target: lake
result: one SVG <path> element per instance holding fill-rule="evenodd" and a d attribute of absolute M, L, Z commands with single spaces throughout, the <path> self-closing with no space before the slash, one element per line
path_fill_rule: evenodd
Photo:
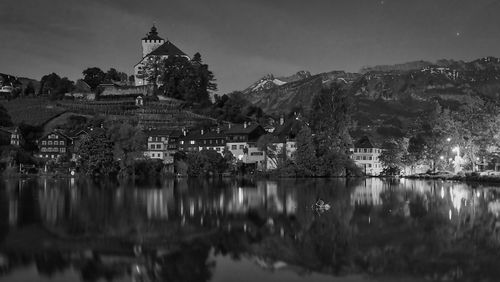
<path fill-rule="evenodd" d="M 499 281 L 500 274 L 500 188 L 483 184 L 472 185 L 458 182 L 371 178 L 348 180 L 343 179 L 248 180 L 165 179 L 152 184 L 122 185 L 115 183 L 94 183 L 88 179 L 19 179 L 0 180 L 0 281 L 289 281 Z M 330 209 L 312 209 L 319 198 L 330 205 Z"/>

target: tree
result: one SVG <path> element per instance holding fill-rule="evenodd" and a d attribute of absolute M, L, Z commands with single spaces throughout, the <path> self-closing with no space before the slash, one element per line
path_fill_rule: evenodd
<path fill-rule="evenodd" d="M 278 139 L 275 135 L 269 134 L 265 134 L 260 137 L 257 142 L 258 149 L 264 152 L 266 161 L 266 169 L 269 163 L 271 168 L 278 168 L 280 165 L 280 161 L 283 162 L 286 158 L 286 151 L 283 155 L 284 148 L 286 150 L 285 146 L 283 146 L 283 143 L 280 143 Z M 281 144 L 281 146 L 277 145 Z"/>
<path fill-rule="evenodd" d="M 500 133 L 500 115 L 498 115 L 498 109 L 495 105 L 483 102 L 476 104 L 464 104 L 455 115 L 455 120 L 458 125 L 456 130 L 458 138 L 454 140 L 468 161 L 473 171 L 477 170 L 477 163 L 495 149 L 492 149 L 499 145 L 499 139 L 497 138 Z"/>
<path fill-rule="evenodd" d="M 24 94 L 25 96 L 34 95 L 35 93 L 35 89 L 34 85 L 32 81 L 30 81 L 27 85 L 25 89 L 24 90 Z"/>
<path fill-rule="evenodd" d="M 183 100 L 191 104 L 200 104 L 205 105 L 210 104 L 210 91 L 216 91 L 217 87 L 213 73 L 209 70 L 208 65 L 202 63 L 201 56 L 198 52 L 191 61 L 183 56 L 170 56 L 165 59 L 160 56 L 149 56 L 145 61 L 141 71 L 137 77 L 153 84 L 156 93 L 157 82 L 161 82 L 160 92 L 165 95 L 174 98 Z"/>
<path fill-rule="evenodd" d="M 90 86 L 92 91 L 96 91 L 98 85 L 102 84 L 105 80 L 106 79 L 106 75 L 100 68 L 96 67 L 90 67 L 92 68 L 88 68 L 83 71 L 84 78 L 83 80 Z"/>
<path fill-rule="evenodd" d="M 74 88 L 74 82 L 65 77 L 61 78 L 58 74 L 52 73 L 51 74 L 43 76 L 40 83 L 39 95 L 48 95 L 52 99 L 60 99 L 64 97 L 64 94 L 71 92 Z"/>
<path fill-rule="evenodd" d="M 405 138 L 401 138 L 399 139 L 391 139 L 387 141 L 383 144 L 383 150 L 379 157 L 380 162 L 391 171 L 398 173 L 408 164 L 408 155 L 409 155 L 408 151 L 409 139 Z"/>
<path fill-rule="evenodd" d="M 10 116 L 7 111 L 3 105 L 0 105 L 0 126 L 8 127 L 13 125 L 13 123 Z"/>
<path fill-rule="evenodd" d="M 112 125 L 107 131 L 107 135 L 109 139 L 114 145 L 113 153 L 116 159 L 119 160 L 120 170 L 120 174 L 123 176 L 133 176 L 135 173 L 134 163 L 137 158 L 142 155 L 145 149 L 146 137 L 140 128 L 127 122 Z"/>
<path fill-rule="evenodd" d="M 311 114 L 311 129 L 316 135 L 316 141 L 318 145 L 318 154 L 321 155 L 331 151 L 336 151 L 344 153 L 348 151 L 352 144 L 352 140 L 349 131 L 353 128 L 354 124 L 351 118 L 351 114 L 353 111 L 353 104 L 352 99 L 343 89 L 335 85 L 331 88 L 322 90 L 318 95 L 313 98 Z"/>
<path fill-rule="evenodd" d="M 295 163 L 297 167 L 298 172 L 303 176 L 314 176 L 315 174 L 317 163 L 316 152 L 314 146 L 312 134 L 311 129 L 307 126 L 303 126 L 299 132 L 297 136 L 297 149 L 295 153 Z"/>
<path fill-rule="evenodd" d="M 79 156 L 79 166 L 85 174 L 93 176 L 109 176 L 115 174 L 117 171 L 117 166 L 113 156 L 113 144 L 106 136 L 104 130 L 100 129 L 93 129 L 88 136 L 84 136 L 81 143 L 77 144 L 76 151 Z"/>

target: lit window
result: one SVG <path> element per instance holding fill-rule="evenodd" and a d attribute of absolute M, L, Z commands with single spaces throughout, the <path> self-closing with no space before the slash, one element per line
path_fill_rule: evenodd
<path fill-rule="evenodd" d="M 48 143 L 46 141 L 42 141 L 42 145 L 46 145 Z"/>
<path fill-rule="evenodd" d="M 184 143 L 184 141 L 180 141 L 180 144 L 183 145 Z"/>
<path fill-rule="evenodd" d="M 196 141 L 192 140 L 191 139 L 190 144 L 194 145 L 196 143 L 194 142 Z"/>

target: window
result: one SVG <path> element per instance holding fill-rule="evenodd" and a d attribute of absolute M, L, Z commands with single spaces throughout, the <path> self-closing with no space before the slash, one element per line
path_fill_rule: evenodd
<path fill-rule="evenodd" d="M 216 151 L 220 151 L 221 149 L 222 148 L 218 147 L 217 146 Z"/>
<path fill-rule="evenodd" d="M 48 141 L 48 145 L 52 145 L 52 141 Z"/>
<path fill-rule="evenodd" d="M 54 141 L 54 145 L 59 145 L 59 142 L 58 141 Z"/>
<path fill-rule="evenodd" d="M 183 145 L 184 143 L 184 141 L 180 141 L 180 144 Z"/>
<path fill-rule="evenodd" d="M 65 145 L 65 141 L 62 140 L 58 143 L 61 145 Z"/>
<path fill-rule="evenodd" d="M 370 164 L 368 164 L 368 167 L 371 168 L 373 166 Z"/>
<path fill-rule="evenodd" d="M 204 139 L 203 144 L 207 144 L 207 141 L 205 140 Z"/>
<path fill-rule="evenodd" d="M 42 141 L 42 145 L 46 145 L 48 143 L 46 141 Z"/>
<path fill-rule="evenodd" d="M 156 149 L 161 149 L 161 144 L 157 144 L 156 147 Z"/>
<path fill-rule="evenodd" d="M 253 152 L 252 151 L 251 156 L 262 156 L 263 154 L 263 152 Z"/>
<path fill-rule="evenodd" d="M 41 150 L 41 152 L 46 152 L 46 148 L 44 147 L 42 147 Z"/>
<path fill-rule="evenodd" d="M 60 148 L 60 152 L 63 153 L 67 152 L 66 151 L 66 148 Z"/>
<path fill-rule="evenodd" d="M 148 139 L 148 141 L 152 141 L 152 137 L 150 136 Z"/>
<path fill-rule="evenodd" d="M 150 147 L 150 149 L 155 149 L 155 145 L 153 144 L 151 144 Z"/>
<path fill-rule="evenodd" d="M 366 156 L 363 156 L 362 159 L 365 160 L 366 160 Z"/>
<path fill-rule="evenodd" d="M 212 140 L 209 140 L 209 144 L 212 144 Z"/>
<path fill-rule="evenodd" d="M 368 160 L 372 160 L 372 159 L 371 155 L 369 158 L 368 156 Z"/>
<path fill-rule="evenodd" d="M 194 142 L 196 141 L 192 140 L 191 139 L 190 144 L 194 145 L 196 143 Z"/>
<path fill-rule="evenodd" d="M 237 149 L 237 145 L 232 145 L 231 148 L 232 150 L 236 150 Z"/>
<path fill-rule="evenodd" d="M 239 145 L 239 149 L 244 149 L 244 145 Z"/>
<path fill-rule="evenodd" d="M 59 139 L 57 138 L 60 136 L 56 135 L 54 137 L 55 139 Z"/>

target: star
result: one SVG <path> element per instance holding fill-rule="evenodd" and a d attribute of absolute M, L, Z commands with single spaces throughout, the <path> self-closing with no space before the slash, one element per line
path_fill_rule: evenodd
<path fill-rule="evenodd" d="M 379 2 L 381 3 L 379 4 L 384 5 L 385 3 L 385 1 L 383 0 Z"/>
<path fill-rule="evenodd" d="M 458 37 L 462 34 L 460 32 L 456 32 L 456 36 Z"/>

